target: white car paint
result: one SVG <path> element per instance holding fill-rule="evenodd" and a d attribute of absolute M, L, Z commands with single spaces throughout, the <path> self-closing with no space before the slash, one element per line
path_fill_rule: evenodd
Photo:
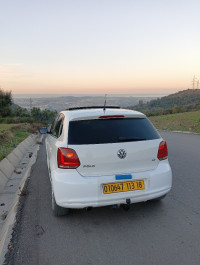
<path fill-rule="evenodd" d="M 57 138 L 52 135 L 48 134 L 46 141 L 47 161 L 52 188 L 57 205 L 67 208 L 75 208 L 94 207 L 117 204 L 125 204 L 129 198 L 131 203 L 141 202 L 160 197 L 166 194 L 170 191 L 172 184 L 172 174 L 168 159 L 160 161 L 157 157 L 159 144 L 164 140 L 162 138 L 146 141 L 113 143 L 109 144 L 81 145 L 68 145 L 68 130 L 69 122 L 73 120 L 82 120 L 97 119 L 103 115 L 124 115 L 125 118 L 134 117 L 140 118 L 145 116 L 144 114 L 130 110 L 116 109 L 95 109 L 87 110 L 83 110 L 65 111 L 61 112 L 64 118 L 63 127 L 61 135 Z M 144 180 L 145 186 L 145 190 L 139 190 L 107 194 L 103 194 L 103 184 L 123 182 L 127 179 L 120 180 L 116 180 L 116 174 L 130 174 L 133 180 Z M 76 169 L 68 169 L 58 168 L 57 157 L 57 150 L 61 147 L 71 148 L 75 150 L 80 161 L 80 166 Z M 117 155 L 118 149 L 125 149 L 127 153 L 127 157 L 121 160 Z"/>

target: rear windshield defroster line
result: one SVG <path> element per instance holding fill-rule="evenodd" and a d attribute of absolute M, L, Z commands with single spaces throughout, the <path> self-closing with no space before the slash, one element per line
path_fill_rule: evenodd
<path fill-rule="evenodd" d="M 126 118 L 124 119 L 102 119 L 84 120 L 72 121 L 69 123 L 68 140 L 68 145 L 77 145 L 98 144 L 103 144 L 110 143 L 140 141 L 159 139 L 160 137 L 159 135 L 151 123 L 147 118 Z"/>

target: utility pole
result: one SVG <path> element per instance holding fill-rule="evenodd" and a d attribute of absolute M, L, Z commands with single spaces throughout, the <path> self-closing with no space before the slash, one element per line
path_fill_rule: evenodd
<path fill-rule="evenodd" d="M 195 85 L 196 81 L 195 83 L 196 79 L 195 74 L 192 81 L 192 88 L 195 89 Z"/>
<path fill-rule="evenodd" d="M 199 80 L 197 80 L 196 84 L 196 88 L 199 89 Z"/>

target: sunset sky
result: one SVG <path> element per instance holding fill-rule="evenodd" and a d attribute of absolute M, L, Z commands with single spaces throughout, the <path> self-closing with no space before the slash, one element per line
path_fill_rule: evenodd
<path fill-rule="evenodd" d="M 15 94 L 24 93 L 28 94 L 33 93 L 50 94 L 99 93 L 170 93 L 185 89 L 192 88 L 192 79 L 194 75 L 200 80 L 200 0 L 194 0 L 67 0 L 0 0 L 0 87 L 6 90 L 11 90 Z"/>

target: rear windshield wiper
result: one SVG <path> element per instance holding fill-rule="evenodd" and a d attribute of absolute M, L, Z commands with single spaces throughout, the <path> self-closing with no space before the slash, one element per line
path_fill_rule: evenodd
<path fill-rule="evenodd" d="M 118 142 L 122 142 L 135 141 L 142 141 L 146 140 L 146 138 L 132 137 L 119 137 L 118 140 Z"/>

